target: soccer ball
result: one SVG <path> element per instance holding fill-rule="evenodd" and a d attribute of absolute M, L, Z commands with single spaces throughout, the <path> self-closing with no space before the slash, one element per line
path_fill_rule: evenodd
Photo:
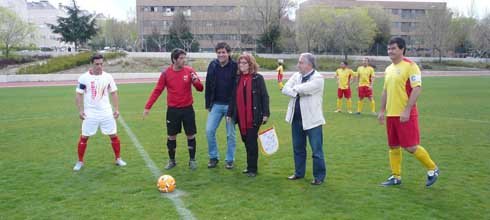
<path fill-rule="evenodd" d="M 174 178 L 172 176 L 168 175 L 163 175 L 158 179 L 157 184 L 158 190 L 161 192 L 165 192 L 165 193 L 174 191 L 176 186 L 176 182 Z"/>

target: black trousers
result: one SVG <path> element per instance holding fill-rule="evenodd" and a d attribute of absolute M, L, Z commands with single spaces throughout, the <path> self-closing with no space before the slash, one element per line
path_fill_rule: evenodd
<path fill-rule="evenodd" d="M 247 129 L 246 135 L 241 134 L 242 141 L 244 142 L 246 150 L 247 156 L 247 168 L 248 172 L 250 172 L 257 173 L 258 155 L 258 135 L 259 127 L 255 127 Z"/>

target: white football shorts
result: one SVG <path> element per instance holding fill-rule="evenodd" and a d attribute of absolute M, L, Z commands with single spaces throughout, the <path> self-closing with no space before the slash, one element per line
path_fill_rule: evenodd
<path fill-rule="evenodd" d="M 89 117 L 87 116 L 84 121 L 83 119 L 82 126 L 82 135 L 85 136 L 92 136 L 96 134 L 99 127 L 100 127 L 102 134 L 107 135 L 112 135 L 117 133 L 117 125 L 115 120 L 113 116 L 111 115 L 106 115 L 108 116 L 100 117 Z"/>

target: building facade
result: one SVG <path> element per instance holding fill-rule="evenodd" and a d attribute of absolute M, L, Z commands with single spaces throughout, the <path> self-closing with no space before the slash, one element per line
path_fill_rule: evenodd
<path fill-rule="evenodd" d="M 46 0 L 27 2 L 28 22 L 35 26 L 35 31 L 33 34 L 34 44 L 38 47 L 42 49 L 59 50 L 68 50 L 68 48 L 73 48 L 73 45 L 65 43 L 60 41 L 61 35 L 52 32 L 51 28 L 46 24 L 57 24 L 57 18 L 67 16 L 61 4 L 56 7 L 52 5 Z"/>
<path fill-rule="evenodd" d="M 407 40 L 407 43 L 410 47 L 417 48 L 423 47 L 418 28 L 418 26 L 422 19 L 426 14 L 428 10 L 442 9 L 446 9 L 446 2 L 426 2 L 404 1 L 374 0 L 341 0 L 343 1 L 335 0 L 308 0 L 300 5 L 300 10 L 311 7 L 319 7 L 324 6 L 336 8 L 368 7 L 379 7 L 385 10 L 389 14 L 391 15 L 390 19 L 392 23 L 391 30 L 391 36 L 400 36 Z"/>
<path fill-rule="evenodd" d="M 208 0 L 204 1 L 200 0 L 136 0 L 136 5 L 138 29 L 140 39 L 144 39 L 141 46 L 145 52 L 146 42 L 149 35 L 156 34 L 164 36 L 169 35 L 169 29 L 173 22 L 176 13 L 181 12 L 183 13 L 194 37 L 199 42 L 201 51 L 214 51 L 215 44 L 222 41 L 229 43 L 231 47 L 246 50 L 255 50 L 255 38 L 257 34 L 254 17 L 246 7 L 251 3 L 245 0 Z"/>
<path fill-rule="evenodd" d="M 27 4 L 28 3 L 24 0 L 0 0 L 0 7 L 4 7 L 14 12 L 24 21 L 28 21 Z"/>

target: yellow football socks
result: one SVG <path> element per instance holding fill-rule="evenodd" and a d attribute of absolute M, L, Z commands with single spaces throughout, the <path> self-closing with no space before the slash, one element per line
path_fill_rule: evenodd
<path fill-rule="evenodd" d="M 434 170 L 436 167 L 435 163 L 431 159 L 429 154 L 422 146 L 418 145 L 417 149 L 413 154 L 427 169 L 428 170 Z"/>
<path fill-rule="evenodd" d="M 401 169 L 402 153 L 401 148 L 398 148 L 394 149 L 390 149 L 389 152 L 389 156 L 390 164 L 392 172 L 392 175 L 399 179 L 401 178 Z"/>
<path fill-rule="evenodd" d="M 341 99 L 337 99 L 337 110 L 339 110 L 340 112 L 342 105 L 342 100 Z"/>
<path fill-rule="evenodd" d="M 351 99 L 347 99 L 347 108 L 348 112 L 352 112 L 352 100 Z"/>
<path fill-rule="evenodd" d="M 363 102 L 362 101 L 358 101 L 357 103 L 358 107 L 357 108 L 357 112 L 362 112 L 363 106 Z"/>
<path fill-rule="evenodd" d="M 375 103 L 374 99 L 372 100 L 371 101 L 371 112 L 374 112 L 372 113 L 376 112 L 375 109 Z"/>

